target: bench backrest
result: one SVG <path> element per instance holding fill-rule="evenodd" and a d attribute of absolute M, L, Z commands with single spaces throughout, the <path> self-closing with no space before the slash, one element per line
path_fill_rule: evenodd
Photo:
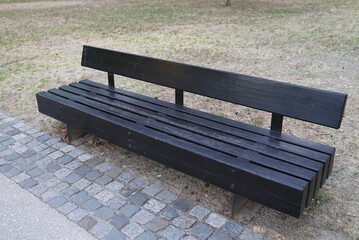
<path fill-rule="evenodd" d="M 83 46 L 82 65 L 91 68 L 168 87 L 201 95 L 237 104 L 270 112 L 274 114 L 278 117 L 286 116 L 334 128 L 340 128 L 347 96 L 348 95 L 339 93 L 316 89 L 255 77 L 234 73 L 163 60 L 120 52 L 88 46 Z"/>

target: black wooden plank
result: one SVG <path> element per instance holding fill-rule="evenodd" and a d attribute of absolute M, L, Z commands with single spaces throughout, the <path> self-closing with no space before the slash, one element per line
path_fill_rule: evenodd
<path fill-rule="evenodd" d="M 141 56 L 87 46 L 83 46 L 82 65 L 88 67 L 117 74 L 124 76 L 173 88 L 238 104 L 298 119 L 330 127 L 336 128 L 340 127 L 346 101 L 347 95 L 343 94 L 285 83 L 239 74 L 200 67 Z"/>
<path fill-rule="evenodd" d="M 281 211 L 297 217 L 302 213 L 306 195 L 307 185 L 304 181 L 259 167 L 244 161 L 230 162 L 225 163 L 208 157 L 206 151 L 199 153 L 197 149 L 187 148 L 190 150 L 184 150 L 188 145 L 180 140 L 166 135 L 155 132 L 150 133 L 150 129 L 145 129 L 129 122 L 125 122 L 118 118 L 76 103 L 69 100 L 58 97 L 51 94 L 42 92 L 37 94 L 38 105 L 40 112 L 44 113 L 68 124 L 74 125 L 87 132 L 92 133 L 121 146 L 149 157 L 154 160 L 161 162 L 166 162 L 166 164 L 185 172 L 193 171 L 190 174 L 207 181 L 236 193 L 244 195 L 253 200 Z M 131 147 L 128 146 L 129 139 L 122 139 L 121 136 L 128 136 L 126 131 L 131 131 Z M 229 189 L 228 184 L 232 184 L 233 179 L 235 182 L 234 189 Z M 233 167 L 236 171 L 232 178 L 229 173 L 233 171 Z M 205 166 L 211 166 L 213 169 L 204 169 Z M 293 204 L 298 201 L 301 205 Z M 153 151 L 156 149 L 161 149 L 161 151 Z M 189 165 L 183 165 L 186 161 Z M 215 173 L 211 176 L 210 177 L 210 173 Z M 220 174 L 224 175 L 219 177 Z"/>
<path fill-rule="evenodd" d="M 235 134 L 236 138 L 228 141 L 239 141 L 238 137 L 242 138 L 247 139 L 254 142 L 259 142 L 284 151 L 287 151 L 287 153 L 280 151 L 281 155 L 287 155 L 291 153 L 294 153 L 300 156 L 304 156 L 313 160 L 321 162 L 324 166 L 324 173 L 321 182 L 322 185 L 328 173 L 329 163 L 329 156 L 325 154 L 309 149 L 283 142 L 278 141 L 270 138 L 266 136 L 259 135 L 252 132 L 248 132 L 241 129 L 235 129 L 231 127 L 227 127 L 217 122 L 210 121 L 206 119 L 202 119 L 195 116 L 189 115 L 184 115 L 182 111 L 171 111 L 167 108 L 160 108 L 156 103 L 158 102 L 153 99 L 154 103 L 148 104 L 149 100 L 145 103 L 136 101 L 137 99 L 131 99 L 125 96 L 116 95 L 116 99 L 121 100 L 128 103 L 136 105 L 140 107 L 145 107 L 158 111 L 162 111 L 163 114 L 170 116 L 175 117 L 197 124 L 197 125 L 202 124 L 202 126 L 207 128 L 211 128 L 211 130 L 217 130 L 222 132 L 221 135 L 222 137 L 223 133 L 231 134 Z M 83 84 L 73 83 L 69 85 L 75 87 L 89 91 L 95 92 L 104 96 L 111 97 L 115 96 L 107 91 L 109 89 L 100 88 L 106 91 L 101 91 L 95 88 L 96 83 L 92 85 L 83 86 Z M 115 89 L 113 92 L 120 93 L 122 90 Z M 319 190 L 319 186 L 315 189 Z M 254 147 L 250 149 L 255 150 Z M 242 145 L 246 143 L 240 143 Z M 249 146 L 243 145 L 245 146 L 250 148 Z"/>

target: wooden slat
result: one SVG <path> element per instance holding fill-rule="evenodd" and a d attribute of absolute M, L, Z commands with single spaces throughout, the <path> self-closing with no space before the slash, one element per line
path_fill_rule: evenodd
<path fill-rule="evenodd" d="M 131 96 L 133 99 L 123 95 L 122 90 L 117 89 L 110 92 L 115 92 L 122 95 L 116 95 L 116 99 L 141 107 L 144 107 L 161 112 L 166 115 L 181 119 L 198 125 L 203 124 L 200 126 L 221 132 L 221 136 L 225 133 L 234 136 L 228 141 L 239 141 L 243 138 L 252 141 L 253 143 L 257 142 L 285 151 L 280 153 L 283 155 L 288 155 L 288 153 L 292 153 L 309 158 L 324 164 L 324 172 L 321 183 L 321 186 L 328 175 L 329 161 L 329 156 L 320 152 L 294 145 L 264 136 L 250 132 L 235 128 L 226 126 L 218 122 L 214 122 L 207 119 L 203 119 L 196 116 L 184 114 L 184 111 L 188 108 L 182 107 L 180 112 L 178 111 L 171 111 L 168 104 L 162 108 L 158 106 L 161 102 L 154 99 L 153 98 L 151 104 L 148 98 L 146 102 L 140 102 L 137 100 L 143 100 L 138 96 Z M 70 84 L 71 86 L 100 94 L 109 97 L 114 96 L 107 91 L 106 86 L 87 81 L 81 81 L 81 83 L 87 83 L 88 87 L 81 84 L 75 83 Z M 243 146 L 248 147 L 245 143 L 239 142 Z M 103 90 L 95 89 L 100 86 Z M 256 149 L 251 148 L 252 150 Z"/>
<path fill-rule="evenodd" d="M 84 45 L 82 59 L 82 66 L 84 66 L 152 83 L 222 100 L 294 118 L 330 127 L 335 128 L 340 127 L 346 101 L 347 95 L 290 84 L 239 74 L 200 67 L 141 56 L 92 47 Z"/>
<path fill-rule="evenodd" d="M 209 182 L 233 192 L 244 195 L 248 198 L 286 213 L 293 216 L 299 217 L 304 209 L 308 187 L 308 182 L 275 171 L 252 164 L 244 160 L 238 159 L 234 159 L 223 154 L 211 152 L 207 149 L 168 135 L 168 134 L 158 132 L 132 122 L 92 108 L 46 92 L 37 93 L 38 108 L 41 112 L 85 131 L 96 135 L 112 142 L 120 146 L 148 157 L 159 162 Z M 130 139 L 132 144 L 129 147 L 128 131 L 132 132 Z M 234 184 L 234 189 L 229 188 L 230 184 Z M 235 175 L 229 174 L 235 169 Z"/>

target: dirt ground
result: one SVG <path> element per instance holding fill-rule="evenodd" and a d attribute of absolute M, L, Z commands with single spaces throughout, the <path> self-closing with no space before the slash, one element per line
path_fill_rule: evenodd
<path fill-rule="evenodd" d="M 86 78 L 106 83 L 106 74 L 80 66 L 82 45 L 85 44 L 246 74 L 322 89 L 347 93 L 349 97 L 342 126 L 339 131 L 291 119 L 285 119 L 284 131 L 290 134 L 337 147 L 337 152 L 333 172 L 314 202 L 299 220 L 254 203 L 249 206 L 239 221 L 249 226 L 256 232 L 269 233 L 276 239 L 359 239 L 359 45 L 359 0 L 233 0 L 231 7 L 225 7 L 225 0 L 161 0 L 141 1 L 137 0 L 121 1 L 108 0 L 48 1 L 0 0 L 0 106 L 12 115 L 60 138 L 65 138 L 66 129 L 63 124 L 38 113 L 35 97 L 37 92 Z M 88 135 L 74 143 L 84 149 L 142 175 L 184 197 L 227 215 L 231 196 L 228 192 L 198 180 L 115 146 L 95 137 Z M 185 105 L 201 110 L 264 127 L 269 127 L 270 114 L 191 94 L 185 93 Z M 115 76 L 119 87 L 168 101 L 174 101 L 174 90 Z"/>

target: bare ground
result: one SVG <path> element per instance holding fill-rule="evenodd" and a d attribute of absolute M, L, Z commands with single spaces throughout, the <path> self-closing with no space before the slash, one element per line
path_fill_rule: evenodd
<path fill-rule="evenodd" d="M 285 119 L 284 131 L 290 134 L 337 147 L 337 152 L 333 173 L 313 203 L 302 218 L 296 219 L 257 204 L 252 204 L 239 219 L 243 224 L 249 224 L 256 232 L 266 232 L 279 239 L 355 239 L 359 237 L 359 124 L 359 83 L 358 79 L 359 41 L 359 5 L 357 0 L 346 1 L 310 0 L 293 1 L 269 0 L 234 0 L 231 7 L 224 7 L 224 1 L 217 0 L 201 1 L 160 1 L 86 1 L 40 1 L 26 2 L 0 1 L 0 105 L 10 113 L 59 138 L 65 138 L 65 125 L 38 113 L 35 98 L 35 93 L 85 78 L 105 82 L 106 74 L 80 67 L 82 45 L 86 44 L 146 55 L 236 72 L 349 94 L 343 125 L 338 131 L 290 119 Z M 84 149 L 130 169 L 191 200 L 196 201 L 223 214 L 228 214 L 230 193 L 127 151 L 92 136 L 86 136 L 75 143 Z M 194 108 L 264 127 L 269 127 L 270 114 L 191 94 L 185 94 L 185 104 Z M 172 90 L 123 78 L 117 77 L 117 86 L 172 102 L 175 96 Z"/>

